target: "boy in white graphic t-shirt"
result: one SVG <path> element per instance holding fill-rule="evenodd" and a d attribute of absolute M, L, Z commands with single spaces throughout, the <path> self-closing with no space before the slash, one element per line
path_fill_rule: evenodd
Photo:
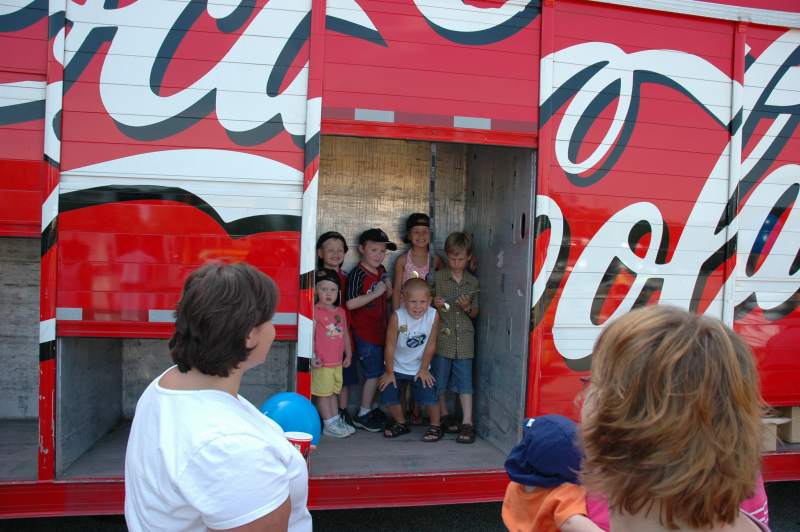
<path fill-rule="evenodd" d="M 393 421 L 385 428 L 384 437 L 393 438 L 410 432 L 400 404 L 398 387 L 401 382 L 408 381 L 413 382 L 413 397 L 417 404 L 427 407 L 431 425 L 423 437 L 423 441 L 432 442 L 440 440 L 443 434 L 440 424 L 439 407 L 434 385 L 435 381 L 430 371 L 430 364 L 435 350 L 438 327 L 438 315 L 435 309 L 431 307 L 432 295 L 430 286 L 423 279 L 413 278 L 405 282 L 402 288 L 403 296 L 403 306 L 392 314 L 389 321 L 384 351 L 385 365 L 385 373 L 379 378 L 378 385 L 383 403 L 387 405 Z"/>

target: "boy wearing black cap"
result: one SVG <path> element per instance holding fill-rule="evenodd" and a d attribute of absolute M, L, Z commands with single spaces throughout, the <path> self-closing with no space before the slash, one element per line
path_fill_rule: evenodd
<path fill-rule="evenodd" d="M 580 469 L 581 455 L 576 445 L 576 424 L 567 418 L 559 415 L 546 415 L 525 420 L 522 441 L 511 450 L 505 463 L 505 468 L 511 480 L 506 490 L 502 508 L 502 518 L 506 527 L 512 532 L 598 532 L 602 530 L 587 517 L 586 494 L 584 488 L 578 485 L 577 473 Z"/>
<path fill-rule="evenodd" d="M 365 379 L 362 391 L 361 407 L 358 413 L 353 419 L 353 426 L 372 432 L 379 432 L 383 427 L 385 417 L 379 409 L 371 409 L 377 388 L 377 380 L 384 372 L 384 349 L 388 318 L 387 302 L 392 292 L 392 285 L 382 264 L 388 250 L 394 251 L 398 247 L 391 242 L 385 232 L 378 228 L 372 228 L 365 231 L 360 235 L 358 249 L 361 255 L 361 260 L 348 276 L 346 305 L 350 312 L 355 347 Z"/>

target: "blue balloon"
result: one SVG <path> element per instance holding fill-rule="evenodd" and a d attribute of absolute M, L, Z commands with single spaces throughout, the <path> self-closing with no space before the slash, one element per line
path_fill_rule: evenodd
<path fill-rule="evenodd" d="M 292 392 L 280 392 L 267 400 L 260 406 L 260 411 L 280 425 L 285 432 L 294 431 L 303 432 L 313 435 L 312 444 L 318 444 L 321 433 L 321 422 L 318 412 L 310 400 L 300 394 Z"/>

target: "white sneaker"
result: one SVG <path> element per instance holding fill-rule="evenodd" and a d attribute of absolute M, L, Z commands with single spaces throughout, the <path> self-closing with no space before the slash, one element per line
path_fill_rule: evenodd
<path fill-rule="evenodd" d="M 329 436 L 337 438 L 344 438 L 350 436 L 350 432 L 345 428 L 341 426 L 340 421 L 328 424 L 326 424 L 323 429 L 323 433 Z"/>
<path fill-rule="evenodd" d="M 353 435 L 356 431 L 356 429 L 352 426 L 348 424 L 340 417 L 338 421 L 338 423 L 343 429 L 347 431 L 348 435 Z"/>

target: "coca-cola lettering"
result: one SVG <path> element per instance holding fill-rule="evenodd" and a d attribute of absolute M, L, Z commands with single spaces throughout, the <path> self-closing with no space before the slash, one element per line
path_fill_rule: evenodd
<path fill-rule="evenodd" d="M 800 221 L 796 201 L 800 178 L 800 164 L 783 164 L 764 174 L 798 126 L 798 91 L 786 89 L 795 79 L 788 66 L 796 64 L 800 51 L 800 31 L 789 31 L 757 57 L 745 73 L 744 93 L 753 106 L 733 110 L 734 117 L 741 112 L 746 129 L 745 145 L 754 126 L 754 116 L 773 119 L 768 135 L 763 135 L 741 163 L 741 182 L 734 182 L 733 209 L 719 203 L 719 198 L 728 198 L 731 145 L 726 146 L 699 195 L 669 259 L 665 259 L 668 246 L 663 215 L 655 205 L 645 201 L 633 203 L 611 216 L 588 241 L 569 272 L 557 258 L 560 234 L 552 232 L 543 267 L 534 282 L 534 306 L 547 304 L 543 278 L 567 277 L 554 318 L 553 339 L 558 352 L 569 361 L 587 357 L 604 322 L 653 299 L 686 308 L 720 315 L 724 287 L 719 287 L 711 301 L 700 304 L 707 277 L 735 252 L 737 259 L 734 272 L 725 279 L 725 284 L 735 284 L 733 301 L 738 318 L 757 307 L 770 319 L 781 319 L 798 306 L 800 235 L 794 230 Z M 558 164 L 576 186 L 590 186 L 614 168 L 615 154 L 624 150 L 639 103 L 636 90 L 636 76 L 677 87 L 718 121 L 721 127 L 737 128 L 730 115 L 730 93 L 715 91 L 709 81 L 735 83 L 703 59 L 669 51 L 639 52 L 625 56 L 616 46 L 588 42 L 543 59 L 543 65 L 562 60 L 570 67 L 556 68 L 556 76 L 565 82 L 551 96 L 543 91 L 542 100 L 553 99 L 552 111 L 568 106 L 556 133 L 555 150 Z M 588 157 L 576 158 L 582 130 L 611 100 L 599 100 L 597 95 L 610 88 L 618 101 L 613 122 L 603 140 Z M 602 321 L 598 316 L 608 285 L 623 270 L 632 281 L 622 302 Z M 630 246 L 620 248 L 619 242 L 638 241 L 642 227 L 651 236 L 643 257 Z M 561 211 L 551 198 L 540 198 L 536 205 L 545 212 Z M 589 56 L 594 67 L 582 67 Z M 769 249 L 759 239 L 770 238 Z"/>

